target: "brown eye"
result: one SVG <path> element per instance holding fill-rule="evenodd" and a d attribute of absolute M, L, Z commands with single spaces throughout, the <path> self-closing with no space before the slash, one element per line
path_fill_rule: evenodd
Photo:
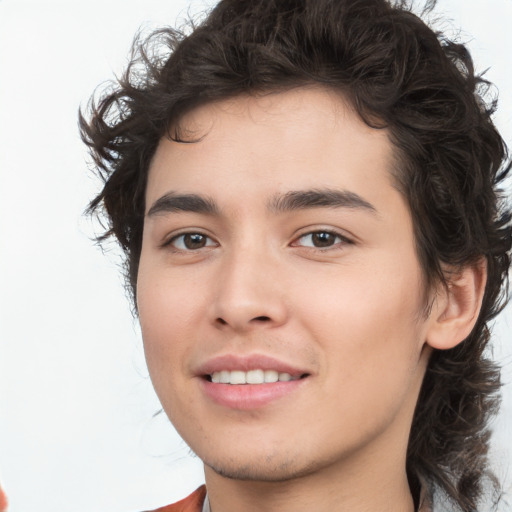
<path fill-rule="evenodd" d="M 205 246 L 207 240 L 205 236 L 200 234 L 188 234 L 183 236 L 183 240 L 184 246 L 188 249 L 192 250 L 201 248 Z"/>
<path fill-rule="evenodd" d="M 335 245 L 341 242 L 346 241 L 343 237 L 335 233 L 327 231 L 318 231 L 309 233 L 300 237 L 297 244 L 304 247 L 327 248 Z"/>
<path fill-rule="evenodd" d="M 338 237 L 332 233 L 326 232 L 319 232 L 311 234 L 312 242 L 315 247 L 328 247 L 334 245 Z"/>
<path fill-rule="evenodd" d="M 212 246 L 216 245 L 214 241 L 206 235 L 199 233 L 186 233 L 177 236 L 172 239 L 169 244 L 176 249 L 184 251 L 192 251 L 201 249 L 205 247 Z"/>

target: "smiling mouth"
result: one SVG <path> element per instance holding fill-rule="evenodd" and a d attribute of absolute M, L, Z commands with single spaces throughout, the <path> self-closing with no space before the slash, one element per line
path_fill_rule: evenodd
<path fill-rule="evenodd" d="M 251 385 L 258 384 L 265 384 L 279 382 L 287 382 L 302 379 L 308 376 L 308 374 L 296 375 L 292 375 L 286 372 L 279 372 L 276 370 L 269 370 L 256 369 L 247 371 L 239 370 L 221 370 L 205 376 L 207 381 L 217 384 L 221 384 L 242 385 L 247 384 Z"/>

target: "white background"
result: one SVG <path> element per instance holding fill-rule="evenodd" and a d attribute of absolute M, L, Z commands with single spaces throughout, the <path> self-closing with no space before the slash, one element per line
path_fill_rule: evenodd
<path fill-rule="evenodd" d="M 199 10 L 205 2 L 181 0 L 0 0 L 0 476 L 11 500 L 10 512 L 133 512 L 166 504 L 185 496 L 202 482 L 202 468 L 173 430 L 163 414 L 153 418 L 159 407 L 145 367 L 137 322 L 132 318 L 119 275 L 115 250 L 105 257 L 89 240 L 94 227 L 81 213 L 100 184 L 87 172 L 86 154 L 77 134 L 77 108 L 86 103 L 95 86 L 123 71 L 132 37 L 141 24 L 149 28 L 174 23 L 178 15 Z M 490 67 L 487 77 L 499 85 L 501 110 L 495 120 L 507 141 L 512 145 L 512 79 L 511 44 L 512 0 L 439 0 L 437 13 L 447 15 L 470 43 L 479 71 Z M 505 398 L 501 414 L 496 423 L 493 449 L 495 465 L 512 494 L 512 368 L 511 313 L 509 309 L 496 326 L 496 357 L 504 364 Z"/>

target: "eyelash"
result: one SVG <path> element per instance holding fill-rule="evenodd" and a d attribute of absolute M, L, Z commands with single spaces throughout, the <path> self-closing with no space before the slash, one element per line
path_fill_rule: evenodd
<path fill-rule="evenodd" d="M 207 247 L 211 247 L 217 244 L 212 238 L 205 234 L 200 232 L 184 232 L 186 233 L 181 233 L 172 237 L 161 246 L 164 247 L 169 247 L 173 250 L 180 252 L 194 252 L 200 249 Z M 205 241 L 205 245 L 195 249 L 193 249 L 186 247 L 186 237 L 195 237 L 193 236 L 201 237 Z M 182 238 L 182 245 L 185 247 L 176 247 L 176 242 Z M 208 243 L 208 241 L 212 242 L 214 243 Z"/>
<path fill-rule="evenodd" d="M 334 248 L 338 248 L 339 245 L 353 244 L 354 242 L 346 237 L 335 231 L 326 229 L 320 229 L 303 233 L 290 244 L 293 247 L 304 247 L 311 250 L 320 251 L 324 252 Z M 179 252 L 195 252 L 202 249 L 219 245 L 212 238 L 205 234 L 200 232 L 185 232 L 174 236 L 164 243 L 161 247 L 169 247 L 173 250 Z M 333 243 L 325 246 L 315 246 L 313 236 L 326 235 L 334 238 Z M 205 244 L 199 247 L 193 248 L 187 247 L 186 237 L 201 237 L 201 241 L 205 241 Z M 311 245 L 302 245 L 298 242 L 309 237 L 311 238 Z M 181 239 L 181 247 L 177 247 L 175 243 Z"/>
<path fill-rule="evenodd" d="M 305 247 L 311 250 L 320 251 L 324 252 L 333 249 L 340 249 L 339 245 L 352 245 L 354 242 L 345 236 L 336 231 L 325 229 L 319 229 L 317 230 L 309 231 L 299 236 L 291 245 Z M 335 238 L 332 244 L 324 246 L 315 246 L 313 240 L 314 235 L 328 235 Z M 310 237 L 313 245 L 299 245 L 298 242 L 306 238 Z"/>

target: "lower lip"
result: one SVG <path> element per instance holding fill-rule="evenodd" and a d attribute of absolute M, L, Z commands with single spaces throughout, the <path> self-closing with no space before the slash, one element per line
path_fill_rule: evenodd
<path fill-rule="evenodd" d="M 250 384 L 236 385 L 213 383 L 205 379 L 201 379 L 201 383 L 203 390 L 208 397 L 219 405 L 233 409 L 246 410 L 261 408 L 296 391 L 299 387 L 303 385 L 306 378 L 291 381 L 260 384 Z"/>

